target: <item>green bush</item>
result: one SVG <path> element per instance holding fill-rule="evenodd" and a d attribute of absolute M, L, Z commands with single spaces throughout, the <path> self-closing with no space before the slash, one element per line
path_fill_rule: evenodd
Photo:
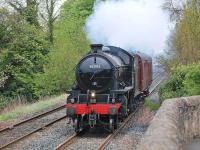
<path fill-rule="evenodd" d="M 159 104 L 148 99 L 145 99 L 145 101 L 144 105 L 150 109 L 150 111 L 155 111 L 159 109 L 160 105 Z"/>
<path fill-rule="evenodd" d="M 188 96 L 195 95 L 200 95 L 200 63 L 198 63 L 194 65 L 189 69 L 184 82 L 184 87 L 186 92 Z"/>
<path fill-rule="evenodd" d="M 185 66 L 180 66 L 172 69 L 172 73 L 170 74 L 169 81 L 160 87 L 159 93 L 161 101 L 165 100 L 166 99 L 177 97 L 188 96 L 195 95 L 199 95 L 200 93 L 200 63 L 196 63 L 196 64 Z"/>
<path fill-rule="evenodd" d="M 162 101 L 169 98 L 175 97 L 179 97 L 184 95 L 185 94 L 184 83 L 183 83 L 185 79 L 186 75 L 188 71 L 188 67 L 182 66 L 181 66 L 177 68 L 173 68 L 171 74 L 170 73 L 170 78 L 168 82 L 166 84 L 162 85 L 159 91 L 161 101 Z"/>
<path fill-rule="evenodd" d="M 16 34 L 13 36 L 13 40 L 9 45 L 5 54 L 3 58 L 3 60 L 0 66 L 0 71 L 3 71 L 8 77 L 3 88 L 2 86 L 0 90 L 4 96 L 9 97 L 15 97 L 19 95 L 22 95 L 26 97 L 31 100 L 32 99 L 36 99 L 40 96 L 34 94 L 36 89 L 34 89 L 34 77 L 37 73 L 41 73 L 45 70 L 44 69 L 43 67 L 47 60 L 48 49 L 48 45 L 47 41 L 43 40 L 45 39 L 45 35 L 41 33 L 33 26 L 28 25 L 24 25 L 21 29 L 20 27 L 21 32 L 17 34 L 15 33 L 19 31 L 12 31 Z"/>

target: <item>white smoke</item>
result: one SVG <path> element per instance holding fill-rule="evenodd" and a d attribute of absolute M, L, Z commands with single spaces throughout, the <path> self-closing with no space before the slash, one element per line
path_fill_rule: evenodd
<path fill-rule="evenodd" d="M 122 48 L 132 50 L 141 51 L 154 56 L 163 52 L 165 45 L 167 37 L 169 34 L 169 22 L 168 15 L 162 10 L 162 6 L 163 0 L 108 0 L 103 2 L 102 1 L 98 2 L 98 0 L 95 5 L 93 14 L 88 18 L 85 29 L 88 37 L 91 43 L 101 43 L 105 45 L 111 45 L 118 46 Z"/>

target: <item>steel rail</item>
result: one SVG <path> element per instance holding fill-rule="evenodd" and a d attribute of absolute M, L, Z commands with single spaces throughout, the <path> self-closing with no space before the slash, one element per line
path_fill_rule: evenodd
<path fill-rule="evenodd" d="M 161 73 L 156 73 L 153 77 L 153 81 L 158 77 L 159 77 Z"/>
<path fill-rule="evenodd" d="M 47 111 L 38 115 L 36 115 L 32 117 L 21 121 L 17 123 L 7 127 L 0 130 L 0 134 L 1 133 L 5 131 L 13 129 L 15 127 L 30 121 L 40 118 L 44 116 L 52 113 L 56 111 L 60 110 L 64 108 L 64 105 L 60 106 L 59 106 L 49 111 Z"/>
<path fill-rule="evenodd" d="M 104 150 L 105 148 L 111 141 L 125 126 L 134 116 L 137 111 L 138 111 L 140 107 L 138 107 L 133 113 L 128 116 L 129 117 L 125 119 L 117 130 L 114 131 L 114 133 L 108 135 L 104 141 L 102 143 L 97 149 L 100 150 Z M 68 138 L 62 143 L 57 146 L 54 150 L 63 150 L 70 146 L 71 144 L 75 143 L 75 142 L 78 138 L 79 136 L 84 134 L 85 133 L 84 130 L 80 132 L 72 135 L 72 136 Z M 153 87 L 154 88 L 155 88 L 162 82 L 163 78 Z M 157 79 L 157 78 L 162 75 L 157 75 L 155 79 L 153 81 Z M 152 90 L 151 91 L 149 95 L 153 94 L 151 93 L 156 89 Z"/>
<path fill-rule="evenodd" d="M 128 116 L 129 117 L 125 119 L 118 129 L 114 131 L 114 133 L 108 135 L 104 141 L 102 143 L 97 149 L 100 150 L 104 150 L 105 148 L 117 134 L 121 131 L 130 120 L 134 117 L 135 113 L 135 112 L 131 114 Z"/>
<path fill-rule="evenodd" d="M 78 133 L 73 134 L 72 136 L 68 138 L 62 143 L 57 146 L 54 150 L 63 150 L 67 148 L 65 147 L 68 147 L 72 144 L 77 140 L 79 136 L 83 135 L 85 132 L 85 130 L 83 130 Z"/>
<path fill-rule="evenodd" d="M 122 125 L 112 134 L 108 135 L 106 138 L 98 148 L 98 150 L 104 150 L 106 147 L 112 140 L 125 126 L 132 118 L 135 114 L 135 112 L 139 111 L 138 110 L 138 109 L 130 115 L 128 116 L 130 117 L 126 118 Z M 158 83 L 154 86 L 153 91 L 152 89 L 149 95 L 151 95 L 159 84 L 163 81 L 163 78 L 161 78 Z"/>
<path fill-rule="evenodd" d="M 65 116 L 67 115 L 63 116 L 59 118 L 54 120 L 49 123 L 42 126 L 37 129 L 34 130 L 18 138 L 10 142 L 5 144 L 6 145 L 1 146 L 0 149 L 2 149 L 12 145 L 13 144 L 20 141 L 25 138 L 31 135 L 32 134 L 37 132 L 55 123 L 67 117 Z"/>
<path fill-rule="evenodd" d="M 59 144 L 54 150 L 63 150 L 70 146 L 71 144 L 75 143 L 78 138 L 86 132 L 86 130 L 82 130 L 81 132 L 74 134 L 70 137 L 66 139 L 63 143 Z M 135 112 L 137 112 L 139 108 L 137 110 L 128 116 L 129 117 L 125 119 L 120 126 L 115 132 L 114 130 L 114 133 L 108 135 L 106 139 L 110 138 L 114 135 L 112 134 L 117 134 L 126 124 L 131 118 L 132 120 L 132 118 L 135 114 Z"/>
<path fill-rule="evenodd" d="M 155 91 L 158 86 L 159 85 L 160 85 L 162 81 L 163 81 L 165 77 L 161 77 L 161 78 L 157 83 L 156 81 L 155 86 L 152 86 L 154 87 L 150 90 L 150 94 L 148 95 L 150 95 Z"/>

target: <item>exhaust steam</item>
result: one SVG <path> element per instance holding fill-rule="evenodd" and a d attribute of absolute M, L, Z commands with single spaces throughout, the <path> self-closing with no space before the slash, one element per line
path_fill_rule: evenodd
<path fill-rule="evenodd" d="M 144 52 L 152 56 L 155 56 L 163 52 L 167 38 L 170 32 L 170 25 L 169 21 L 168 14 L 162 10 L 162 6 L 163 0 L 111 0 L 103 1 L 97 0 L 95 4 L 93 13 L 87 20 L 85 27 L 85 31 L 91 43 L 101 43 L 105 45 L 111 45 L 118 46 L 125 49 Z"/>

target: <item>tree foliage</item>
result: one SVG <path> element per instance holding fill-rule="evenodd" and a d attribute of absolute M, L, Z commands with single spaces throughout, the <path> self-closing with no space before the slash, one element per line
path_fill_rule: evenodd
<path fill-rule="evenodd" d="M 200 13 L 196 3 L 193 1 L 192 3 L 188 3 L 188 5 L 186 5 L 184 10 L 183 13 L 183 19 L 179 22 L 177 24 L 176 32 L 174 41 L 174 45 L 176 50 L 176 55 L 179 57 L 176 57 L 177 61 L 183 64 L 191 64 L 196 62 L 199 60 L 200 44 L 199 42 L 200 38 Z"/>
<path fill-rule="evenodd" d="M 74 68 L 79 59 L 89 50 L 89 43 L 84 32 L 84 26 L 86 18 L 91 14 L 94 3 L 94 0 L 67 0 L 63 6 L 58 20 L 53 11 L 49 4 L 49 18 L 54 19 L 51 23 L 51 27 L 53 24 L 54 34 L 54 44 L 52 45 L 48 42 L 50 37 L 45 36 L 51 31 L 47 31 L 40 25 L 36 25 L 39 21 L 35 13 L 37 9 L 37 4 L 35 3 L 28 4 L 28 2 L 36 2 L 36 0 L 26 0 L 27 5 L 21 5 L 21 1 L 15 0 L 10 4 L 15 10 L 13 13 L 5 9 L 0 9 L 0 77 L 0 107 L 2 107 L 14 97 L 25 97 L 29 101 L 36 100 L 41 97 L 60 93 L 64 91 L 72 85 L 74 81 L 74 75 L 75 73 Z M 45 0 L 47 1 L 51 3 L 54 0 Z M 51 38 L 53 38 L 53 34 L 52 32 Z"/>
<path fill-rule="evenodd" d="M 162 101 L 169 98 L 178 97 L 184 96 L 186 93 L 184 86 L 184 83 L 183 83 L 186 77 L 187 71 L 188 71 L 188 67 L 184 66 L 178 66 L 180 67 L 171 69 L 170 80 L 160 88 L 159 93 L 161 101 Z"/>
<path fill-rule="evenodd" d="M 39 27 L 38 14 L 38 8 L 39 2 L 38 4 L 37 0 L 26 0 L 26 5 L 22 4 L 24 3 L 18 0 L 9 0 L 8 2 L 10 6 L 14 8 L 28 23 L 37 27 Z"/>
<path fill-rule="evenodd" d="M 46 29 L 47 27 L 47 38 L 52 44 L 53 42 L 54 36 L 53 38 L 54 28 L 54 24 L 59 15 L 60 9 L 58 6 L 58 4 L 62 1 L 60 0 L 27 0 L 23 1 L 19 0 L 8 0 L 7 3 L 19 14 L 23 17 L 25 21 L 31 25 L 33 25 L 38 28 L 41 28 L 41 26 L 45 26 Z M 55 8 L 58 7 L 57 9 Z"/>
<path fill-rule="evenodd" d="M 176 24 L 175 29 L 171 34 L 169 38 L 168 48 L 165 55 L 159 57 L 159 62 L 164 65 L 166 69 L 169 74 L 169 81 L 161 88 L 160 93 L 161 99 L 176 97 L 192 95 L 200 94 L 199 89 L 200 85 L 199 81 L 200 73 L 199 74 L 200 65 L 199 67 L 200 57 L 200 6 L 198 0 L 188 0 L 185 5 L 181 11 L 181 15 L 180 19 L 176 20 Z"/>
<path fill-rule="evenodd" d="M 182 12 L 183 8 L 184 1 L 180 0 L 165 0 L 163 5 L 163 9 L 169 12 L 170 18 L 172 21 L 179 20 L 181 17 Z"/>
<path fill-rule="evenodd" d="M 200 85 L 200 62 L 197 63 L 189 66 L 187 66 L 183 65 L 172 69 L 170 77 L 170 80 L 160 88 L 160 97 L 162 101 L 169 98 L 186 96 L 199 95 L 200 95 L 200 89 L 199 91 Z"/>
<path fill-rule="evenodd" d="M 12 31 L 11 27 L 12 25 L 15 26 L 19 26 L 16 24 L 18 24 L 17 22 L 19 21 L 19 17 L 18 16 L 14 14 L 10 14 L 7 10 L 2 8 L 1 10 L 0 8 L 0 53 L 1 53 L 3 49 L 7 47 L 9 43 L 12 39 Z"/>
<path fill-rule="evenodd" d="M 187 1 L 187 2 L 182 11 L 182 16 L 180 20 L 177 20 L 175 29 L 174 30 L 171 34 L 172 34 L 169 38 L 168 44 L 168 48 L 165 54 L 165 55 L 160 57 L 159 60 L 169 71 L 173 66 L 177 66 L 181 64 L 183 65 L 187 65 L 195 63 L 199 61 L 200 57 L 200 42 L 199 44 L 200 38 L 200 12 L 197 1 L 195 0 L 191 0 L 193 1 Z"/>
<path fill-rule="evenodd" d="M 0 43 L 2 43 L 0 49 L 0 83 L 0 90 L 1 96 L 9 97 L 13 97 L 23 95 L 30 99 L 38 97 L 33 93 L 35 92 L 33 80 L 35 75 L 44 71 L 43 67 L 46 62 L 46 58 L 48 53 L 48 44 L 45 39 L 44 32 L 40 31 L 33 25 L 31 25 L 23 20 L 20 14 L 12 13 L 2 8 L 0 18 L 1 22 L 0 23 L 0 35 L 1 33 Z"/>
<path fill-rule="evenodd" d="M 1 88 L 1 92 L 6 96 L 12 96 L 23 95 L 31 99 L 32 97 L 35 98 L 34 91 L 33 79 L 35 74 L 43 72 L 43 66 L 45 63 L 46 57 L 45 57 L 48 53 L 48 48 L 47 43 L 44 39 L 44 36 L 40 34 L 36 28 L 32 26 L 28 25 L 24 25 L 17 30 L 18 31 L 14 30 L 12 32 L 13 36 L 13 40 L 9 43 L 9 47 L 7 49 L 5 53 L 0 67 L 1 71 L 2 72 L 8 77 L 5 83 L 3 88 Z"/>
<path fill-rule="evenodd" d="M 49 63 L 45 67 L 45 73 L 40 75 L 39 76 L 36 82 L 37 86 L 42 90 L 38 90 L 39 95 L 49 95 L 62 92 L 71 87 L 74 81 L 74 77 L 75 71 L 74 69 L 78 61 L 84 54 L 88 52 L 89 48 L 89 43 L 83 30 L 86 18 L 91 14 L 94 2 L 94 0 L 68 0 L 63 6 L 59 19 L 55 25 L 55 37 L 54 44 L 51 48 L 49 55 L 49 59 L 50 59 Z"/>
<path fill-rule="evenodd" d="M 48 33 L 47 31 L 48 35 L 47 36 L 49 41 L 52 43 L 53 43 L 54 39 L 54 26 L 55 22 L 57 19 L 59 15 L 59 11 L 60 9 L 59 7 L 56 11 L 56 6 L 59 1 L 60 3 L 60 0 L 44 0 L 42 1 L 43 9 L 42 7 L 43 11 L 41 12 L 40 13 L 40 14 L 45 23 L 47 27 Z"/>

